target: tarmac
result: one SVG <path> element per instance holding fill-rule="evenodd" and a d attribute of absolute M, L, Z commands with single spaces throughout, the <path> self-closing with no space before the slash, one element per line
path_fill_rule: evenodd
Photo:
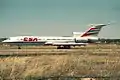
<path fill-rule="evenodd" d="M 44 47 L 40 48 L 34 48 L 36 47 L 32 48 L 27 48 L 19 49 L 15 48 L 17 49 L 9 48 L 11 47 L 4 49 L 6 48 L 1 48 L 0 51 L 0 56 L 31 56 L 46 55 L 82 55 L 86 54 L 93 55 L 99 55 L 97 54 L 102 55 L 108 55 L 108 54 L 110 55 L 117 54 L 117 56 L 118 56 L 120 52 L 119 45 L 118 46 L 116 45 L 117 46 L 113 45 L 108 46 L 104 45 L 98 46 L 94 45 L 94 46 L 83 47 L 79 47 L 70 49 L 59 49 L 53 48 L 47 47 L 49 48 L 42 48 Z"/>

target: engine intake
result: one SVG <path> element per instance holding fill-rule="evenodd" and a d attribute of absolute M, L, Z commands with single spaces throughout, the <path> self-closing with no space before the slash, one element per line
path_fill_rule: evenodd
<path fill-rule="evenodd" d="M 97 42 L 99 38 L 95 37 L 91 37 L 87 38 L 88 37 L 83 37 L 81 38 L 75 38 L 75 42 L 78 43 L 93 43 Z"/>
<path fill-rule="evenodd" d="M 78 43 L 87 43 L 88 39 L 86 38 L 75 38 L 75 42 Z"/>

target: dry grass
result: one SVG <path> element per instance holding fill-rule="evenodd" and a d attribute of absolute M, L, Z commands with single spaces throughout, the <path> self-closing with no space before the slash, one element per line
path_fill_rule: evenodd
<path fill-rule="evenodd" d="M 76 49 L 69 51 L 71 50 L 65 51 L 67 50 L 59 50 L 67 53 L 71 53 L 72 54 L 60 55 L 45 55 L 21 57 L 18 56 L 14 57 L 1 57 L 0 60 L 0 78 L 1 80 L 8 79 L 16 80 L 17 79 L 32 79 L 40 77 L 44 77 L 59 76 L 98 76 L 109 77 L 114 76 L 112 77 L 120 76 L 120 59 L 119 46 L 115 45 L 106 48 L 106 45 L 103 46 L 99 45 L 101 47 L 91 46 L 93 47 L 88 46 L 87 48 L 83 47 L 83 48 Z"/>

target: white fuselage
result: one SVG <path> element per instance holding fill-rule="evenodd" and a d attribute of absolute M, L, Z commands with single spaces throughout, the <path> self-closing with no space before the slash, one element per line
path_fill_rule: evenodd
<path fill-rule="evenodd" d="M 50 44 L 51 45 L 53 43 L 64 43 L 62 42 L 66 43 L 71 42 L 75 42 L 74 37 L 54 37 L 56 36 L 52 37 L 53 36 L 49 37 L 51 36 L 47 37 L 33 36 L 18 36 L 16 37 L 11 37 L 3 41 L 5 43 L 17 44 L 20 45 L 21 43 L 24 44 L 37 44 L 41 45 L 48 44 L 49 45 Z"/>
<path fill-rule="evenodd" d="M 44 44 L 48 45 L 52 45 L 54 43 L 69 43 L 73 42 L 74 43 L 78 42 L 79 43 L 83 43 L 88 41 L 88 39 L 96 40 L 99 38 L 89 37 L 64 37 L 50 36 L 46 37 L 38 36 L 19 36 L 15 37 L 11 37 L 6 40 L 2 41 L 4 42 L 14 44 L 22 44 L 20 43 L 24 44 L 22 43 L 27 44 L 35 44 L 44 45 Z"/>
<path fill-rule="evenodd" d="M 18 36 L 16 37 L 11 37 L 6 40 L 2 41 L 5 42 L 44 42 L 48 41 L 53 42 L 65 42 L 74 41 L 74 37 L 46 37 L 32 36 Z"/>

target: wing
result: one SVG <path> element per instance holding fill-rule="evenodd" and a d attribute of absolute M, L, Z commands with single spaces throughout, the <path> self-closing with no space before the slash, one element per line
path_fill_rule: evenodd
<path fill-rule="evenodd" d="M 56 46 L 85 46 L 89 43 L 54 43 L 51 45 Z"/>

